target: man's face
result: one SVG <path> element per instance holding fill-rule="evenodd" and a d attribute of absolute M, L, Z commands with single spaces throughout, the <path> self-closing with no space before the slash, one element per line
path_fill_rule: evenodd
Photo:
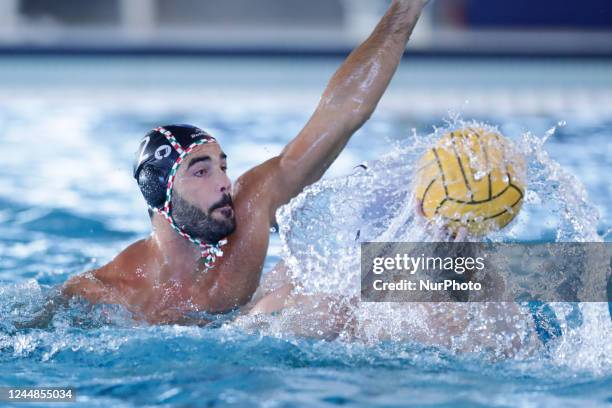
<path fill-rule="evenodd" d="M 215 243 L 233 232 L 236 225 L 234 209 L 231 194 L 231 182 L 226 173 L 227 165 L 227 158 L 217 143 L 199 145 L 189 154 L 184 162 L 179 167 L 174 185 L 171 206 L 171 214 L 176 224 L 186 232 L 192 236 L 208 243 Z"/>

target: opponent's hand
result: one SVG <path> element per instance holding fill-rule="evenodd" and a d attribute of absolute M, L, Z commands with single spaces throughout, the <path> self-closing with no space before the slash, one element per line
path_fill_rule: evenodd
<path fill-rule="evenodd" d="M 416 217 L 420 219 L 424 224 L 425 228 L 435 241 L 440 242 L 463 242 L 467 239 L 468 232 L 465 227 L 461 227 L 454 231 L 450 230 L 447 226 L 440 226 L 431 220 L 426 219 L 421 209 L 422 207 L 419 199 L 416 199 L 415 211 Z"/>
<path fill-rule="evenodd" d="M 454 231 L 449 229 L 445 226 L 441 228 L 433 223 L 430 223 L 429 225 L 431 233 L 434 239 L 438 242 L 465 242 L 468 233 L 466 227 L 461 227 Z"/>

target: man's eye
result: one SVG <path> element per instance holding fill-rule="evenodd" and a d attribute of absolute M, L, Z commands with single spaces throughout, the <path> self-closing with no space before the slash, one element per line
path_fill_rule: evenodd
<path fill-rule="evenodd" d="M 195 176 L 202 176 L 206 174 L 206 170 L 205 169 L 201 169 L 194 173 Z"/>

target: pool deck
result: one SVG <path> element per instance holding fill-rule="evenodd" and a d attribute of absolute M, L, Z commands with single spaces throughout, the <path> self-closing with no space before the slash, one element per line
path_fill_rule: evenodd
<path fill-rule="evenodd" d="M 0 101 L 23 102 L 49 101 L 118 106 L 152 107 L 170 105 L 177 108 L 199 106 L 203 109 L 222 106 L 228 109 L 270 108 L 282 110 L 313 110 L 329 78 L 342 61 L 339 57 L 298 58 L 212 57 L 201 58 L 160 56 L 120 57 L 7 56 L 0 58 Z M 407 114 L 446 114 L 450 110 L 468 114 L 562 114 L 599 117 L 612 115 L 612 60 L 602 59 L 472 58 L 428 58 L 407 56 L 400 66 L 386 94 L 379 105 L 379 112 Z"/>

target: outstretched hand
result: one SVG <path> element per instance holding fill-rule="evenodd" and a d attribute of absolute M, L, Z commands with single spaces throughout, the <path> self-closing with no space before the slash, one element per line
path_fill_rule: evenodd
<path fill-rule="evenodd" d="M 425 216 L 422 211 L 422 207 L 419 199 L 416 199 L 415 212 L 416 216 L 423 221 L 426 229 L 435 241 L 440 242 L 465 242 L 469 231 L 464 227 L 460 227 L 456 230 L 451 230 L 446 226 L 440 226 L 431 220 L 425 218 Z"/>

